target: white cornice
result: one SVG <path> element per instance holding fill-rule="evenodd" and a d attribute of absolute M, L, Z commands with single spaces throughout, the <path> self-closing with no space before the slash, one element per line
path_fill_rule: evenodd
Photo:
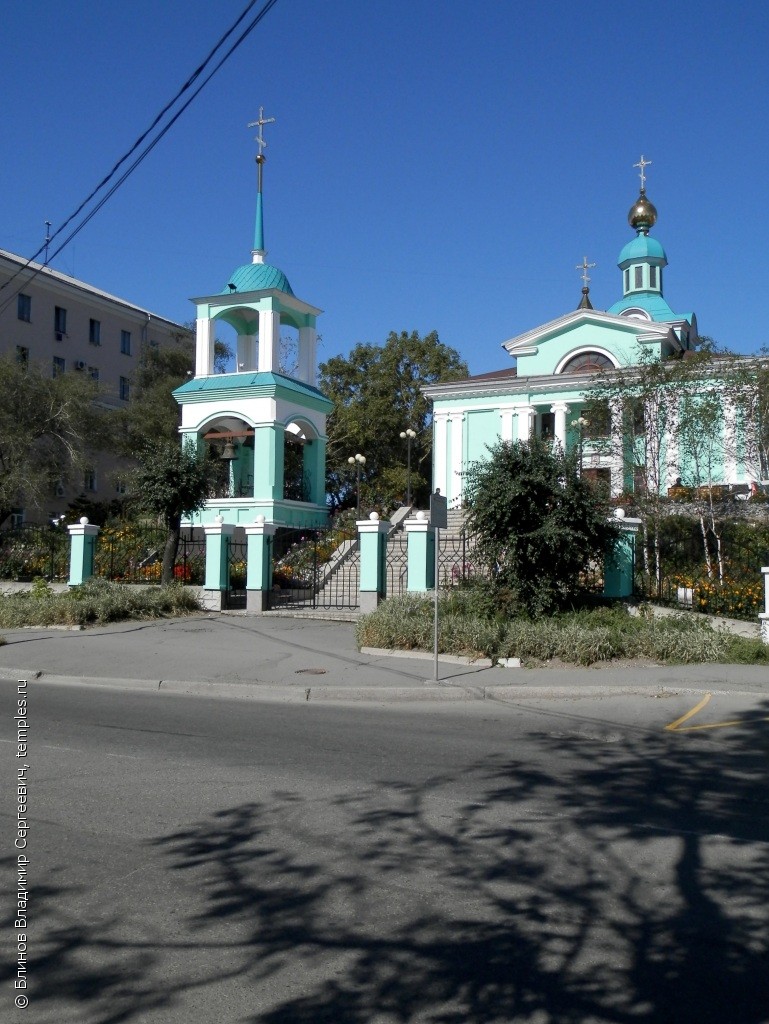
<path fill-rule="evenodd" d="M 596 310 L 575 310 L 561 317 L 502 343 L 502 347 L 512 356 L 527 355 L 539 344 L 569 328 L 573 328 L 582 324 L 593 324 L 611 327 L 634 335 L 655 336 L 657 340 L 664 340 L 670 330 L 670 325 L 636 321 L 623 317 Z"/>

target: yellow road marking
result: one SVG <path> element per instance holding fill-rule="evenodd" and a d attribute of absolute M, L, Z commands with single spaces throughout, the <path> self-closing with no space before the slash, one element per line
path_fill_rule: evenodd
<path fill-rule="evenodd" d="M 758 721 L 762 722 L 769 721 L 769 717 L 748 718 L 728 721 L 681 727 L 687 721 L 693 717 L 708 704 L 712 697 L 712 693 L 707 693 L 699 703 L 674 721 L 665 726 L 665 731 L 697 731 L 742 725 Z"/>
<path fill-rule="evenodd" d="M 719 728 L 733 726 L 750 724 L 752 722 L 764 722 L 769 721 L 769 717 L 761 717 L 759 718 L 751 718 L 707 724 L 690 726 L 675 731 L 693 731 Z"/>
<path fill-rule="evenodd" d="M 694 716 L 704 707 L 708 704 L 712 697 L 712 693 L 707 693 L 698 704 L 671 723 L 665 726 L 665 731 L 675 731 L 685 722 Z"/>

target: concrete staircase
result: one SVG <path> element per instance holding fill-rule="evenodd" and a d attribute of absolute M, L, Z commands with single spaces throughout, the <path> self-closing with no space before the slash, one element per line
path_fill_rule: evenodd
<path fill-rule="evenodd" d="M 354 596 L 358 593 L 360 576 L 359 553 L 357 544 L 340 559 L 338 565 L 327 579 L 318 594 L 318 605 L 327 607 L 335 603 L 335 598 L 342 596 L 353 603 L 357 603 Z M 402 524 L 404 520 L 416 518 L 416 510 L 412 510 L 410 514 L 397 516 L 396 525 L 388 537 L 386 558 L 387 572 L 387 591 L 390 596 L 406 592 L 407 552 L 406 534 Z M 448 511 L 447 528 L 441 532 L 441 547 L 444 551 L 452 546 L 459 548 L 465 520 L 464 512 L 460 509 L 452 509 Z"/>

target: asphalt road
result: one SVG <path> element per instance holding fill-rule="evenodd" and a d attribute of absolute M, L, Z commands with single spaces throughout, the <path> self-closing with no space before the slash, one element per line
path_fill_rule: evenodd
<path fill-rule="evenodd" d="M 3 957 L 0 1021 L 69 1024 L 244 1022 L 248 1024 L 401 1024 L 708 1022 L 769 1022 L 769 800 L 766 779 L 769 702 L 759 695 L 671 696 L 375 707 L 256 703 L 36 682 L 29 695 L 29 1008 L 13 1009 L 15 963 Z M 5 882 L 9 899 L 15 895 L 16 686 L 0 681 Z M 6 938 L 16 940 L 11 906 L 4 913 Z"/>

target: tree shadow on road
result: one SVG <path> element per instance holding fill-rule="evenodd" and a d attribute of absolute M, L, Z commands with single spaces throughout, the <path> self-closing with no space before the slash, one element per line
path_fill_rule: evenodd
<path fill-rule="evenodd" d="M 193 989 L 237 977 L 247 988 L 236 1019 L 256 1024 L 355 1024 L 425 1022 L 432 1024 L 656 1024 L 667 1021 L 766 1023 L 769 1018 L 769 919 L 769 805 L 766 787 L 768 727 L 748 721 L 719 735 L 635 732 L 616 741 L 588 732 L 540 735 L 537 765 L 495 756 L 421 783 L 394 781 L 311 797 L 290 791 L 230 807 L 153 841 L 157 876 L 196 891 L 161 950 L 154 944 L 116 940 L 116 922 L 106 921 L 94 932 L 49 929 L 43 997 L 62 986 L 68 999 L 89 1001 L 93 1020 L 118 1024 L 173 1005 Z M 128 970 L 94 981 L 82 966 L 82 953 L 105 947 Z M 181 957 L 169 972 L 168 956 Z"/>

